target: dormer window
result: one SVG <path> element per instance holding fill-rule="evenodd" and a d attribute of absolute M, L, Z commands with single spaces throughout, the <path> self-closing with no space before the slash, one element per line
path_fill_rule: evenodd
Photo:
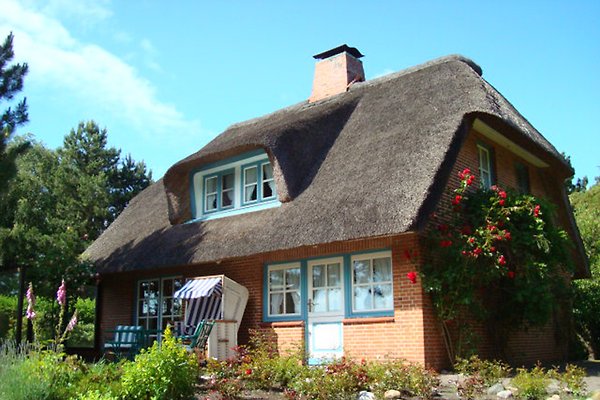
<path fill-rule="evenodd" d="M 192 201 L 192 208 L 194 219 L 209 219 L 276 206 L 280 204 L 277 199 L 275 183 L 273 175 L 273 168 L 265 151 L 255 151 L 227 160 L 205 166 L 193 174 L 192 183 L 193 188 Z"/>

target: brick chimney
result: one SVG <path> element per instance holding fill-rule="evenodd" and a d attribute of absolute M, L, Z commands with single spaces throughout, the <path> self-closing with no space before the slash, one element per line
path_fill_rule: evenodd
<path fill-rule="evenodd" d="M 363 66 L 359 58 L 363 57 L 359 50 L 346 44 L 313 56 L 318 61 L 315 66 L 315 72 L 312 93 L 308 102 L 314 102 L 347 91 L 351 84 L 364 81 L 365 77 Z"/>

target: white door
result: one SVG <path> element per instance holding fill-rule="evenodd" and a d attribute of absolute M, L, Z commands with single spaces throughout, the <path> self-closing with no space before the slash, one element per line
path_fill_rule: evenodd
<path fill-rule="evenodd" d="M 309 261 L 308 266 L 308 319 L 307 323 L 308 331 L 307 344 L 310 364 L 318 364 L 331 359 L 341 357 L 343 353 L 343 321 L 345 306 L 344 302 L 343 269 L 343 258 L 331 258 Z"/>

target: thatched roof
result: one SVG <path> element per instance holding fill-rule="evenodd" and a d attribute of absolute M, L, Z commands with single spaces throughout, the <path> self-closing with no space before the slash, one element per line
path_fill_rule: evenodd
<path fill-rule="evenodd" d="M 448 56 L 411 69 L 370 81 L 353 85 L 348 92 L 311 104 L 304 102 L 263 117 L 232 126 L 200 150 L 171 167 L 162 179 L 138 195 L 86 253 L 97 265 L 101 273 L 201 263 L 308 245 L 401 233 L 419 228 L 434 207 L 446 183 L 450 167 L 475 117 L 508 133 L 514 141 L 539 153 L 563 175 L 568 175 L 569 170 L 556 149 L 491 86 L 482 78 L 480 68 L 471 61 L 458 56 Z M 200 166 L 257 148 L 264 148 L 273 162 L 280 207 L 202 222 L 182 223 L 191 219 L 189 184 L 190 172 Z"/>

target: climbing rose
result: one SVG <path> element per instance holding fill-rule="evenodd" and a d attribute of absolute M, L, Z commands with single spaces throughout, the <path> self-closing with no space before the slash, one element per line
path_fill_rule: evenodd
<path fill-rule="evenodd" d="M 475 254 L 477 256 L 482 253 L 482 249 L 478 247 L 477 248 L 473 250 L 473 254 Z"/>
<path fill-rule="evenodd" d="M 498 192 L 498 196 L 502 199 L 506 199 L 507 195 L 508 194 L 504 191 L 502 190 Z"/>
<path fill-rule="evenodd" d="M 509 231 L 506 231 L 505 235 L 504 233 L 504 239 L 508 241 L 512 240 L 511 239 L 511 233 Z"/>
<path fill-rule="evenodd" d="M 505 202 L 505 201 L 504 199 L 500 199 L 498 203 L 499 203 L 500 206 L 504 206 Z"/>
<path fill-rule="evenodd" d="M 540 212 L 540 207 L 541 209 L 540 205 L 536 205 L 533 211 L 533 213 L 534 217 L 538 217 Z"/>
<path fill-rule="evenodd" d="M 459 179 L 464 180 L 471 172 L 469 168 L 465 168 L 463 171 L 459 172 L 458 177 L 459 175 Z"/>
<path fill-rule="evenodd" d="M 515 275 L 515 272 L 514 271 L 510 271 L 510 269 L 507 273 L 507 277 L 510 279 L 514 279 Z"/>
<path fill-rule="evenodd" d="M 61 306 L 65 306 L 66 302 L 66 285 L 64 280 L 63 278 L 61 285 L 58 289 L 56 296 L 58 302 Z"/>
<path fill-rule="evenodd" d="M 469 237 L 467 241 L 471 244 L 475 242 L 475 238 L 473 237 Z"/>
<path fill-rule="evenodd" d="M 462 199 L 462 196 L 460 195 L 456 195 L 454 199 L 452 200 L 452 204 L 455 205 L 455 206 L 459 204 Z"/>
<path fill-rule="evenodd" d="M 506 264 L 506 260 L 504 255 L 500 255 L 500 258 L 499 256 L 498 261 L 499 265 L 504 265 Z"/>
<path fill-rule="evenodd" d="M 65 332 L 69 332 L 73 330 L 78 321 L 77 316 L 77 310 L 76 310 L 68 324 L 66 328 Z"/>
<path fill-rule="evenodd" d="M 474 175 L 470 175 L 466 182 L 468 186 L 471 186 L 473 183 L 475 179 L 475 176 Z"/>
<path fill-rule="evenodd" d="M 408 272 L 406 276 L 410 281 L 413 284 L 415 284 L 417 280 L 417 276 L 416 272 L 412 271 L 410 272 Z"/>

